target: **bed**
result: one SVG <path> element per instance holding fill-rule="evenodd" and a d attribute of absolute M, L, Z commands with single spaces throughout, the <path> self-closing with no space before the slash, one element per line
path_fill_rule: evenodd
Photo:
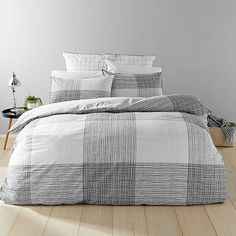
<path fill-rule="evenodd" d="M 223 160 L 212 142 L 207 128 L 205 115 L 208 111 L 195 97 L 189 96 L 172 95 L 147 98 L 106 98 L 71 101 L 52 104 L 37 108 L 24 114 L 13 128 L 18 134 L 12 156 L 9 164 L 7 178 L 1 190 L 1 199 L 7 203 L 16 204 L 42 204 L 47 205 L 87 203 L 92 204 L 125 205 L 138 205 L 142 204 L 153 205 L 182 205 L 215 203 L 224 201 L 226 197 L 226 189 Z"/>
<path fill-rule="evenodd" d="M 11 132 L 18 133 L 10 161 L 6 180 L 0 190 L 0 199 L 9 204 L 26 205 L 36 205 L 83 204 L 124 205 L 185 205 L 219 203 L 225 201 L 227 195 L 226 190 L 225 172 L 223 159 L 212 142 L 207 126 L 207 116 L 211 111 L 195 97 L 190 95 L 162 95 L 160 69 L 155 75 L 152 67 L 152 74 L 144 75 L 125 75 L 118 74 L 113 78 L 95 80 L 91 77 L 85 81 L 71 81 L 71 73 L 69 80 L 54 79 L 51 94 L 51 103 L 34 109 L 23 114 L 12 128 Z M 99 87 L 98 91 L 94 90 L 94 84 Z M 74 68 L 71 63 L 69 68 Z"/>

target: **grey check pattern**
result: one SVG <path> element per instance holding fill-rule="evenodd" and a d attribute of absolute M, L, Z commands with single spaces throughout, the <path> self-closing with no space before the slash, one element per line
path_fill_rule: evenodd
<path fill-rule="evenodd" d="M 52 104 L 24 113 L 13 129 L 21 131 L 19 135 L 26 135 L 22 140 L 24 145 L 16 146 L 14 152 L 20 151 L 20 156 L 14 156 L 18 162 L 9 165 L 7 178 L 0 190 L 0 199 L 7 203 L 23 205 L 35 205 L 39 204 L 50 205 L 83 203 L 90 204 L 125 205 L 181 205 L 204 204 L 223 202 L 226 198 L 226 185 L 223 160 L 213 145 L 204 121 L 204 117 L 208 111 L 197 99 L 191 96 L 170 95 L 170 96 L 153 97 L 144 99 L 138 98 L 103 99 L 95 101 L 74 101 L 66 103 Z M 161 141 L 159 129 L 152 133 L 153 125 L 160 128 L 164 122 L 170 125 L 173 121 L 179 129 L 166 134 L 165 138 L 171 139 L 173 134 L 183 138 L 185 158 L 177 162 L 176 154 L 173 150 L 173 158 L 163 159 L 169 151 L 176 147 L 173 143 L 167 145 L 165 149 L 160 148 L 150 160 L 146 153 L 152 155 L 146 148 L 155 148 L 146 144 L 153 140 L 143 138 L 143 131 L 148 128 L 148 133 L 156 142 Z M 46 143 L 51 140 L 49 147 L 44 150 L 44 154 L 51 153 L 51 157 L 37 156 L 39 152 L 43 151 L 43 147 L 37 149 L 37 144 L 41 142 Z M 67 150 L 58 146 L 69 140 L 70 144 Z M 190 111 L 190 104 L 193 104 L 193 109 L 190 113 L 186 112 L 179 113 L 177 109 Z M 55 158 L 56 153 L 61 156 L 50 163 L 50 158 Z M 58 124 L 63 125 L 64 129 L 58 129 Z M 56 146 L 61 153 L 53 151 Z M 52 141 L 53 136 L 59 143 Z M 37 157 L 42 158 L 39 164 Z M 72 138 L 75 142 L 71 144 Z M 158 113 L 165 111 L 165 114 Z M 69 150 L 73 148 L 73 153 Z M 59 139 L 55 138 L 58 134 Z"/>
<path fill-rule="evenodd" d="M 158 96 L 162 95 L 162 79 L 161 72 L 157 73 L 151 74 L 137 74 L 131 75 L 118 73 L 116 74 L 112 84 L 111 97 L 122 97 L 126 96 L 135 97 L 149 97 Z"/>
<path fill-rule="evenodd" d="M 82 89 L 80 85 L 81 84 L 81 80 L 75 80 L 77 79 L 72 80 L 59 78 L 55 77 L 51 77 L 51 90 L 50 94 L 49 103 L 56 103 L 60 102 L 76 100 L 85 99 L 91 99 L 105 97 L 110 97 L 111 90 L 108 91 L 104 88 L 103 90 L 99 89 L 95 90 L 93 89 L 89 89 L 89 86 L 87 86 L 87 89 Z"/>
<path fill-rule="evenodd" d="M 156 56 L 149 55 L 149 56 L 141 55 L 137 55 L 115 54 L 94 54 L 80 53 L 76 53 L 64 52 L 63 55 L 65 60 L 67 71 L 79 71 L 83 70 L 94 71 L 99 71 L 103 69 L 106 69 L 106 64 L 105 59 L 113 61 L 118 62 L 121 64 L 128 65 L 138 65 L 148 67 L 152 67 L 153 63 L 156 58 Z"/>
<path fill-rule="evenodd" d="M 84 202 L 92 204 L 103 204 L 120 205 L 125 204 L 129 205 L 135 203 L 135 167 L 136 145 L 136 125 L 134 113 L 122 113 L 114 115 L 107 113 L 101 113 L 99 114 L 91 114 L 87 116 L 85 127 L 85 131 L 83 151 L 83 182 Z"/>
<path fill-rule="evenodd" d="M 110 93 L 106 91 L 98 90 L 61 90 L 63 91 L 59 91 L 51 92 L 50 97 L 50 103 L 56 103 L 60 102 L 76 100 L 85 99 L 92 99 L 104 97 L 110 97 Z"/>

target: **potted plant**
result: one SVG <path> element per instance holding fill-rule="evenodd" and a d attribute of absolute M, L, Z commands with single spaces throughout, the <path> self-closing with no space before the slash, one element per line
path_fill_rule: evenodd
<path fill-rule="evenodd" d="M 42 103 L 41 99 L 34 96 L 29 95 L 29 96 L 26 97 L 24 103 L 24 107 L 28 107 L 26 108 L 29 109 L 29 110 L 39 106 L 43 104 Z"/>

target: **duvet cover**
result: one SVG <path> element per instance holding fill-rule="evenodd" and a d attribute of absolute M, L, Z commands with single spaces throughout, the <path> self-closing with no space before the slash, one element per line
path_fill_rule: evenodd
<path fill-rule="evenodd" d="M 22 115 L 10 131 L 18 133 L 10 161 L 6 180 L 0 191 L 0 199 L 7 203 L 13 204 L 28 205 L 40 204 L 49 205 L 86 203 L 91 204 L 126 205 L 180 205 L 203 204 L 223 202 L 226 197 L 226 186 L 223 161 L 212 141 L 208 131 L 206 118 L 210 111 L 195 97 L 186 95 L 171 95 L 146 98 L 103 98 L 72 101 L 46 105 L 32 110 Z"/>

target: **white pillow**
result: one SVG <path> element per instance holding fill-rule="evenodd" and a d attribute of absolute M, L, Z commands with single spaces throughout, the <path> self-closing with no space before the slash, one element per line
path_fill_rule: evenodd
<path fill-rule="evenodd" d="M 81 79 L 94 78 L 98 78 L 103 77 L 103 75 L 101 71 L 82 71 L 72 72 L 57 70 L 53 70 L 55 71 L 51 71 L 51 77 L 55 77 L 65 79 Z"/>
<path fill-rule="evenodd" d="M 78 80 L 79 79 L 63 79 L 59 77 L 51 77 L 51 84 L 50 103 L 54 103 L 74 100 L 89 99 L 91 99 L 103 97 L 110 97 L 112 83 L 114 76 L 105 76 L 107 77 L 99 78 L 90 78 Z"/>
<path fill-rule="evenodd" d="M 108 76 L 108 77 L 87 79 L 82 79 L 80 83 L 80 90 L 83 91 L 105 91 L 107 94 L 107 96 L 110 96 L 111 89 L 112 83 L 114 76 Z"/>
<path fill-rule="evenodd" d="M 106 68 L 106 64 L 105 59 L 106 59 L 118 62 L 121 64 L 128 65 L 135 65 L 147 67 L 152 67 L 153 63 L 156 58 L 156 56 L 150 55 L 136 55 L 114 54 L 96 54 L 80 53 L 76 53 L 64 52 L 63 54 L 65 61 L 67 71 L 79 71 L 83 70 L 94 71 L 98 71 Z"/>
<path fill-rule="evenodd" d="M 107 66 L 107 70 L 110 72 L 116 73 L 131 74 L 151 74 L 161 72 L 161 68 L 159 67 L 154 67 L 148 68 L 143 66 L 131 65 L 124 65 L 117 62 L 112 61 L 105 59 L 106 64 Z"/>

